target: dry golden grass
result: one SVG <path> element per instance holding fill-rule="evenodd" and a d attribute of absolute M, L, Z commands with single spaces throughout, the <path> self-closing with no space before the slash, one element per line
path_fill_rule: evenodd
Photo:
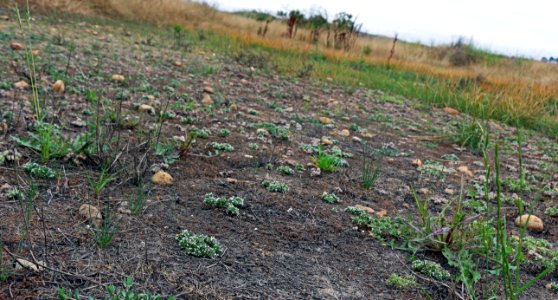
<path fill-rule="evenodd" d="M 383 37 L 360 37 L 351 51 L 347 52 L 314 45 L 307 42 L 309 31 L 300 28 L 295 39 L 289 39 L 283 36 L 286 31 L 286 25 L 278 21 L 271 23 L 266 37 L 257 36 L 256 31 L 263 24 L 243 16 L 220 12 L 206 4 L 188 1 L 172 0 L 37 0 L 31 2 L 38 8 L 59 10 L 87 14 L 102 14 L 159 24 L 179 24 L 188 28 L 206 28 L 227 34 L 245 43 L 255 43 L 278 49 L 307 52 L 319 49 L 326 57 L 340 59 L 361 59 L 371 63 L 384 64 L 388 58 L 393 40 Z M 412 43 L 397 42 L 395 54 L 391 62 L 393 67 L 448 79 L 457 82 L 463 78 L 473 79 L 482 78 L 479 82 L 480 89 L 476 95 L 471 95 L 471 102 L 481 101 L 486 93 L 491 93 L 493 100 L 513 114 L 532 117 L 544 112 L 545 101 L 552 97 L 558 98 L 558 66 L 541 62 L 500 57 L 496 62 L 481 61 L 464 67 L 453 67 L 448 58 L 452 50 L 448 47 L 429 47 Z M 369 47 L 372 52 L 368 55 L 362 55 L 364 47 Z M 322 34 L 320 45 L 324 45 L 325 34 Z"/>

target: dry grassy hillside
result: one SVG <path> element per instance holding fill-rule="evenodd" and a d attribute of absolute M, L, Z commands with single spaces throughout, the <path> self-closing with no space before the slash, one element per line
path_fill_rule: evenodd
<path fill-rule="evenodd" d="M 511 118 L 519 117 L 532 120 L 543 118 L 547 122 L 557 123 L 558 117 L 554 112 L 558 95 L 558 66 L 526 59 L 505 57 L 473 48 L 437 47 L 430 47 L 414 43 L 398 42 L 395 48 L 395 53 L 390 63 L 392 68 L 449 80 L 446 89 L 453 90 L 461 86 L 463 82 L 476 84 L 464 97 L 474 104 L 484 103 L 490 98 L 490 111 L 503 111 L 510 114 Z M 302 53 L 319 52 L 326 57 L 332 59 L 366 62 L 375 65 L 385 65 L 392 46 L 392 40 L 384 37 L 359 37 L 350 51 L 337 50 L 325 47 L 325 41 L 314 44 L 308 42 L 310 31 L 301 27 L 293 39 L 285 38 L 286 26 L 284 21 L 274 20 L 269 25 L 269 29 L 265 37 L 257 35 L 257 31 L 264 23 L 239 15 L 221 12 L 207 4 L 188 1 L 166 0 L 148 1 L 134 0 L 38 0 L 31 3 L 37 9 L 45 9 L 50 11 L 64 11 L 85 14 L 100 14 L 164 25 L 180 25 L 189 29 L 204 29 L 224 33 L 246 44 L 255 44 L 274 49 L 288 51 L 297 51 Z M 454 62 L 466 51 L 465 63 Z M 324 39 L 324 33 L 319 38 Z"/>

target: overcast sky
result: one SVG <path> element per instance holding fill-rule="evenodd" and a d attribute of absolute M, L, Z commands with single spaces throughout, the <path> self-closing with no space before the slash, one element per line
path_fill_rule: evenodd
<path fill-rule="evenodd" d="M 256 9 L 275 13 L 279 10 L 287 10 L 298 9 L 306 13 L 320 7 L 326 10 L 331 19 L 338 12 L 347 12 L 357 17 L 357 21 L 363 24 L 363 29 L 369 33 L 391 36 L 398 32 L 400 38 L 409 41 L 419 41 L 426 44 L 435 44 L 453 42 L 461 35 L 468 40 L 472 38 L 474 43 L 481 48 L 510 55 L 528 56 L 538 59 L 543 56 L 558 56 L 558 1 L 554 0 L 507 1 L 497 0 L 384 0 L 380 1 L 332 0 L 276 0 L 272 1 L 260 0 L 212 0 L 222 10 Z"/>

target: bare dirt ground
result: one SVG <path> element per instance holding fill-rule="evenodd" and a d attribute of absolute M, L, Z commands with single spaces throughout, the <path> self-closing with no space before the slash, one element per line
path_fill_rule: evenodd
<path fill-rule="evenodd" d="M 410 274 L 408 252 L 391 249 L 351 222 L 351 215 L 343 211 L 346 206 L 363 205 L 377 212 L 385 210 L 388 216 L 416 214 L 411 187 L 415 187 L 423 196 L 432 199 L 431 210 L 438 211 L 460 195 L 462 173 L 456 168 L 467 165 L 473 176 L 464 176 L 467 186 L 482 182 L 482 157 L 453 143 L 448 137 L 454 133 L 456 123 L 472 120 L 467 115 L 453 115 L 413 99 L 405 99 L 369 89 L 346 89 L 301 78 L 287 77 L 264 66 L 258 68 L 229 56 L 212 54 L 201 42 L 189 51 L 174 46 L 161 28 L 149 33 L 142 28 L 91 20 L 61 19 L 38 15 L 32 37 L 34 48 L 41 50 L 36 63 L 41 75 L 40 91 L 48 109 L 48 121 L 61 127 L 63 136 L 70 137 L 90 131 L 97 123 L 94 117 L 98 112 L 104 117 L 100 122 L 113 137 L 105 140 L 110 155 L 122 154 L 112 167 L 120 175 L 102 190 L 98 199 L 94 197 L 91 182 L 100 175 L 103 157 L 68 156 L 48 163 L 58 173 L 56 180 L 36 180 L 38 193 L 25 240 L 21 203 L 6 196 L 9 188 L 29 186 L 30 180 L 19 166 L 29 161 L 40 161 L 38 154 L 15 143 L 12 136 L 25 137 L 32 128 L 33 118 L 30 104 L 31 90 L 14 88 L 13 83 L 26 79 L 23 52 L 10 49 L 10 42 L 21 40 L 15 20 L 0 21 L 0 112 L 5 113 L 0 138 L 0 151 L 17 149 L 22 159 L 0 165 L 0 236 L 4 248 L 18 257 L 43 261 L 49 268 L 41 272 L 15 270 L 5 282 L 0 282 L 0 299 L 54 299 L 59 288 L 78 289 L 82 295 L 102 297 L 105 284 L 119 285 L 126 276 L 134 277 L 135 288 L 182 299 L 213 298 L 240 299 L 264 298 L 283 299 L 454 299 L 461 285 L 419 278 L 421 289 L 399 290 L 385 284 L 391 273 Z M 528 176 L 537 176 L 538 188 L 528 192 L 517 192 L 544 221 L 545 231 L 531 234 L 554 243 L 557 239 L 556 219 L 545 214 L 545 209 L 556 205 L 556 142 L 532 132 L 525 132 L 524 163 Z M 150 183 L 153 167 L 160 168 L 165 156 L 149 155 L 142 161 L 146 141 L 154 141 L 160 111 L 172 112 L 164 122 L 159 140 L 166 145 L 197 128 L 207 128 L 213 133 L 205 139 L 197 137 L 185 157 L 161 167 L 174 177 L 173 185 L 161 186 Z M 112 217 L 119 228 L 109 247 L 102 249 L 95 243 L 93 226 L 77 214 L 82 203 L 112 208 Z M 174 239 L 184 229 L 213 236 L 222 244 L 224 251 L 214 259 L 187 256 Z M 502 177 L 517 176 L 516 129 L 489 121 L 493 141 L 502 141 Z M 349 166 L 314 176 L 313 155 L 303 146 L 323 144 L 325 150 L 335 146 L 354 156 L 345 158 Z M 362 160 L 367 153 L 362 141 L 383 154 L 382 172 L 373 189 L 363 189 L 360 180 Z M 207 192 L 226 197 L 242 196 L 246 203 L 238 216 L 229 216 L 221 209 L 209 208 L 202 200 Z M 140 215 L 130 214 L 125 208 L 137 189 L 137 178 L 144 178 L 145 211 Z M 557 297 L 543 285 L 557 278 L 555 270 L 522 295 L 527 299 L 548 299 Z M 422 173 L 412 162 L 416 159 L 438 161 L 450 171 L 443 174 Z M 288 140 L 266 133 L 259 137 L 257 127 L 264 122 L 288 130 Z M 267 178 L 288 184 L 288 193 L 270 193 L 260 184 Z M 518 232 L 512 221 L 518 215 L 513 203 L 504 207 L 510 233 Z M 235 150 L 216 154 L 210 142 L 229 143 Z M 93 89 L 104 101 L 100 110 L 84 94 Z M 67 91 L 58 94 L 52 90 L 52 81 L 64 77 Z M 323 192 L 334 193 L 342 200 L 336 205 L 321 200 Z M 278 173 L 277 166 L 304 167 L 290 176 Z M 443 262 L 440 252 L 419 252 L 416 256 Z M 212 108 L 202 104 L 204 87 L 211 87 Z M 138 111 L 137 103 L 153 106 L 156 115 Z M 113 73 L 125 76 L 125 82 L 111 81 Z M 537 270 L 527 270 L 524 276 L 530 279 Z M 219 136 L 218 130 L 227 129 L 231 134 Z M 117 119 L 134 120 L 123 125 Z M 551 186 L 550 191 L 542 192 L 542 186 Z"/>

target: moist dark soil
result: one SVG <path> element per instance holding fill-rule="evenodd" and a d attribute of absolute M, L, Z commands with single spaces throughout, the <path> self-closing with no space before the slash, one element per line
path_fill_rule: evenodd
<path fill-rule="evenodd" d="M 49 268 L 38 272 L 26 269 L 14 271 L 5 282 L 0 282 L 0 299 L 53 299 L 60 288 L 78 290 L 82 296 L 103 297 L 106 284 L 120 285 L 124 277 L 134 278 L 134 289 L 186 299 L 460 299 L 461 283 L 436 281 L 417 274 L 420 288 L 399 290 L 385 284 L 390 274 L 410 274 L 410 253 L 393 249 L 351 222 L 351 216 L 343 208 L 359 204 L 391 216 L 416 216 L 416 210 L 411 188 L 432 199 L 430 209 L 435 213 L 459 197 L 463 178 L 466 187 L 481 183 L 485 172 L 480 155 L 455 143 L 456 124 L 473 120 L 464 114 L 453 115 L 415 99 L 406 99 L 375 90 L 337 87 L 330 83 L 285 75 L 273 69 L 272 61 L 257 68 L 232 56 L 214 54 L 201 40 L 191 40 L 192 48 L 185 49 L 172 43 L 172 30 L 107 20 L 37 15 L 31 37 L 34 49 L 42 50 L 37 59 L 40 96 L 46 103 L 47 121 L 60 126 L 64 137 L 70 138 L 102 126 L 104 152 L 90 157 L 74 154 L 48 162 L 58 175 L 56 180 L 31 180 L 20 167 L 28 161 L 40 162 L 39 154 L 15 143 L 13 137 L 28 137 L 34 122 L 31 104 L 31 88 L 19 89 L 13 86 L 29 74 L 23 52 L 10 49 L 10 41 L 25 42 L 15 20 L 0 21 L 0 112 L 5 113 L 0 128 L 0 152 L 18 150 L 22 159 L 0 165 L 0 238 L 4 248 L 4 260 L 15 258 L 43 261 Z M 556 193 L 542 193 L 542 185 L 556 187 L 556 142 L 530 131 L 525 131 L 523 164 L 528 176 L 539 176 L 537 188 L 529 192 L 516 192 L 544 222 L 544 231 L 529 234 L 556 243 L 558 220 L 545 214 L 545 209 L 556 205 Z M 501 144 L 502 177 L 518 177 L 516 128 L 489 121 L 492 142 Z M 212 259 L 189 256 L 179 246 L 175 238 L 182 230 L 213 236 L 221 243 L 224 252 Z M 83 203 L 99 207 L 107 219 L 109 214 L 118 229 L 113 241 L 104 250 L 94 241 L 95 225 L 81 218 L 77 210 Z M 302 150 L 301 145 L 322 145 L 324 150 L 336 146 L 353 156 L 346 158 L 348 166 L 313 176 L 315 155 Z M 168 144 L 190 134 L 196 128 L 208 128 L 213 133 L 205 139 L 197 137 L 188 152 L 175 162 L 163 165 L 164 157 L 154 155 L 150 143 Z M 38 191 L 29 228 L 24 227 L 21 202 L 7 198 L 9 188 L 28 189 L 33 181 Z M 238 216 L 227 215 L 224 209 L 212 208 L 202 202 L 208 192 L 222 197 L 239 196 L 246 200 Z M 380 176 L 372 190 L 361 186 L 362 163 L 366 155 L 382 161 Z M 554 270 L 521 296 L 526 299 L 548 299 L 558 297 L 543 286 L 558 276 Z M 116 177 L 95 197 L 91 186 L 107 163 Z M 414 159 L 439 161 L 451 172 L 434 174 L 418 171 Z M 135 196 L 142 180 L 146 206 L 141 215 L 132 215 L 126 209 Z M 257 128 L 262 122 L 289 129 L 288 141 L 268 133 L 258 137 Z M 150 182 L 154 170 L 163 168 L 174 178 L 172 185 L 162 186 Z M 503 208 L 511 235 L 519 232 L 513 222 L 518 213 L 513 202 Z M 288 184 L 288 193 L 270 193 L 260 184 L 267 179 Z M 439 252 L 420 251 L 415 256 L 438 261 L 455 274 Z M 282 175 L 276 169 L 279 165 L 304 166 L 292 175 Z M 210 142 L 229 143 L 235 148 L 232 152 L 215 152 Z M 212 88 L 213 105 L 207 108 L 202 101 L 205 86 Z M 336 205 L 321 200 L 323 192 L 334 193 L 342 200 Z M 65 80 L 66 92 L 58 93 L 51 89 L 56 78 Z M 84 96 L 88 90 L 95 91 L 103 103 L 99 107 Z M 166 110 L 175 116 L 164 120 L 158 137 L 159 115 Z M 151 104 L 156 115 L 138 111 L 137 104 Z M 526 281 L 535 276 L 540 269 L 526 269 L 522 278 Z M 383 154 L 383 160 L 363 146 L 363 141 Z M 125 82 L 111 81 L 113 73 L 125 76 Z M 457 171 L 458 166 L 467 166 L 474 176 Z M 231 131 L 225 138 L 216 134 L 220 128 Z M 324 124 L 319 117 L 330 117 L 332 125 Z M 138 118 L 138 125 L 119 121 Z M 193 124 L 183 121 L 189 117 Z"/>

